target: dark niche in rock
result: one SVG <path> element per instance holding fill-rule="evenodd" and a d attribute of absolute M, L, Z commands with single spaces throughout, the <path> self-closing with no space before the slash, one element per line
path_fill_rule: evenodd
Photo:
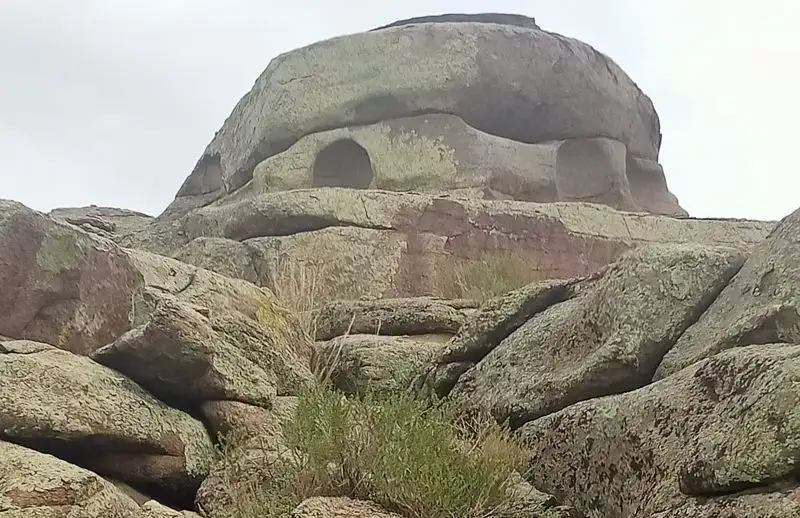
<path fill-rule="evenodd" d="M 316 157 L 313 168 L 313 187 L 341 187 L 365 189 L 370 187 L 374 175 L 369 155 L 363 147 L 351 139 L 341 139 L 330 144 L 321 151 Z"/>

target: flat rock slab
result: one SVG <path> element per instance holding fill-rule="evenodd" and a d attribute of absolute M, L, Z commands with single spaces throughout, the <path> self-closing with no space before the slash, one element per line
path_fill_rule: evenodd
<path fill-rule="evenodd" d="M 800 440 L 800 389 L 796 379 L 800 370 L 800 346 L 772 344 L 736 348 L 703 360 L 659 382 L 628 393 L 584 401 L 524 425 L 518 432 L 530 447 L 530 483 L 573 506 L 588 518 L 658 516 L 662 518 L 728 516 L 796 516 L 799 508 L 796 473 Z M 774 489 L 773 485 L 783 481 L 790 489 Z M 738 492 L 749 490 L 765 494 L 747 496 Z"/>
<path fill-rule="evenodd" d="M 632 390 L 649 383 L 661 359 L 682 333 L 704 311 L 744 262 L 744 256 L 734 249 L 702 247 L 694 245 L 658 246 L 638 247 L 609 268 L 594 284 L 573 298 L 556 304 L 537 314 L 505 339 L 474 366 L 461 375 L 449 394 L 465 411 L 488 410 L 500 421 L 508 420 L 513 428 L 583 400 Z"/>
<path fill-rule="evenodd" d="M 698 361 L 728 349 L 758 343 L 783 342 L 800 343 L 800 209 L 782 220 L 768 237 L 755 248 L 737 275 L 726 287 L 700 319 L 685 332 L 663 360 L 655 375 L 656 380 L 666 377 Z"/>
<path fill-rule="evenodd" d="M 141 518 L 141 509 L 137 503 L 96 474 L 50 455 L 0 440 L 0 517 L 5 518 Z"/>
<path fill-rule="evenodd" d="M 422 365 L 430 362 L 434 353 L 441 347 L 441 343 L 424 341 L 410 337 L 352 334 L 316 343 L 316 353 L 312 362 L 312 367 L 322 377 L 330 380 L 335 388 L 347 394 L 378 393 L 382 394 L 401 393 L 407 390 Z"/>
<path fill-rule="evenodd" d="M 271 61 L 247 94 L 238 102 L 163 216 L 170 217 L 237 191 L 251 179 L 256 163 L 288 148 L 302 136 L 328 129 L 360 125 L 423 113 L 448 113 L 458 116 L 471 126 L 490 134 L 526 143 L 603 136 L 623 142 L 632 154 L 656 161 L 661 140 L 659 120 L 651 101 L 615 62 L 581 41 L 534 28 L 492 23 L 418 23 L 334 38 L 282 54 Z"/>
<path fill-rule="evenodd" d="M 315 322 L 316 340 L 324 341 L 347 334 L 413 335 L 432 334 L 455 334 L 479 306 L 479 302 L 468 300 L 453 300 L 428 297 L 367 300 L 340 300 L 327 303 L 315 312 Z"/>
<path fill-rule="evenodd" d="M 534 18 L 526 16 L 520 15 L 501 13 L 472 13 L 468 14 L 460 13 L 450 13 L 446 14 L 415 17 L 394 22 L 372 30 L 378 30 L 406 25 L 428 23 L 485 23 L 502 24 L 537 29 L 539 28 Z"/>
<path fill-rule="evenodd" d="M 0 438 L 31 446 L 138 488 L 152 489 L 176 497 L 193 493 L 208 472 L 213 445 L 203 424 L 190 416 L 163 403 L 122 375 L 87 358 L 43 344 L 29 341 L 16 341 L 0 343 Z"/>
<path fill-rule="evenodd" d="M 57 220 L 77 226 L 90 233 L 114 240 L 122 236 L 140 229 L 148 224 L 153 220 L 152 216 L 131 210 L 108 207 L 100 207 L 92 205 L 84 207 L 62 207 L 51 210 L 47 215 Z"/>

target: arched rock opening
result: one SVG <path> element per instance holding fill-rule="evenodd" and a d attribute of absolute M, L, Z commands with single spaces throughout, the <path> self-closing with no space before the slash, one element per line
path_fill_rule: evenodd
<path fill-rule="evenodd" d="M 363 147 L 351 139 L 342 139 L 333 142 L 318 153 L 313 166 L 313 187 L 344 187 L 364 189 L 369 188 L 374 176 L 369 155 Z"/>

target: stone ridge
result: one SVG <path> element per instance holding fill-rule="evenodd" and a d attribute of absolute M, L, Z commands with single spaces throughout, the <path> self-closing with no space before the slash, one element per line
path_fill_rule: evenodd
<path fill-rule="evenodd" d="M 523 15 L 504 13 L 450 13 L 446 14 L 415 17 L 397 21 L 391 23 L 371 30 L 370 32 L 390 28 L 415 24 L 430 23 L 490 23 L 536 29 L 540 29 L 534 18 Z"/>

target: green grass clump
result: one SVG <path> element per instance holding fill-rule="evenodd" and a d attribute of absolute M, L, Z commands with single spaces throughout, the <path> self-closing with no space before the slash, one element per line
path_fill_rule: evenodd
<path fill-rule="evenodd" d="M 271 509 L 285 510 L 312 496 L 341 496 L 372 501 L 407 518 L 478 518 L 493 515 L 507 505 L 507 492 L 511 474 L 522 465 L 522 449 L 514 438 L 490 419 L 468 428 L 455 425 L 451 411 L 445 406 L 432 407 L 410 395 L 372 396 L 348 398 L 326 386 L 316 386 L 301 395 L 295 416 L 287 423 L 284 433 L 286 445 L 294 453 L 290 468 L 284 467 L 280 480 L 274 480 L 256 493 L 253 514 L 239 514 L 232 518 L 272 517 Z"/>

